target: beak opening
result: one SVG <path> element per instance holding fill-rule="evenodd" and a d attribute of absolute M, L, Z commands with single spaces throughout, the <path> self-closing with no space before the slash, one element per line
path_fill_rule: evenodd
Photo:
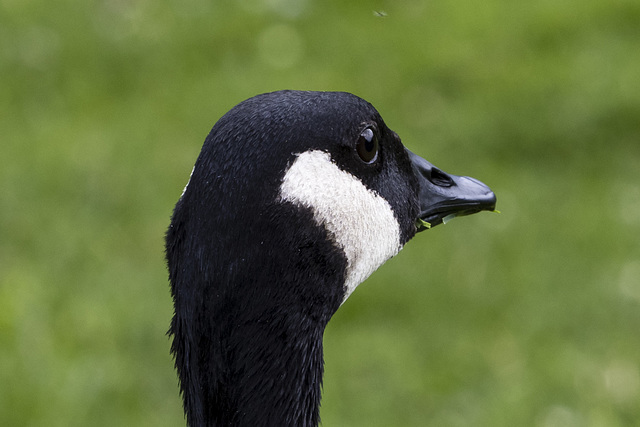
<path fill-rule="evenodd" d="M 453 217 L 470 215 L 482 211 L 495 211 L 496 197 L 489 187 L 475 178 L 448 174 L 439 169 L 421 157 L 406 149 L 407 153 L 411 161 L 413 169 L 419 183 L 419 190 L 418 195 L 420 206 L 420 212 L 416 221 L 417 231 L 419 232 L 447 221 Z"/>

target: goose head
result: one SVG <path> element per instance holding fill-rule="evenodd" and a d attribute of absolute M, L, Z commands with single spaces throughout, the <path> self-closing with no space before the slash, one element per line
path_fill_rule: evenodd
<path fill-rule="evenodd" d="M 166 253 L 175 312 L 171 324 L 172 345 L 187 421 L 190 426 L 317 426 L 323 369 L 322 336 L 328 321 L 360 283 L 397 252 L 417 233 L 454 215 L 465 215 L 495 208 L 496 198 L 489 188 L 475 179 L 447 174 L 404 147 L 396 133 L 389 129 L 373 106 L 350 93 L 281 91 L 256 96 L 237 105 L 221 118 L 207 136 L 188 183 L 176 205 L 166 237 Z"/>

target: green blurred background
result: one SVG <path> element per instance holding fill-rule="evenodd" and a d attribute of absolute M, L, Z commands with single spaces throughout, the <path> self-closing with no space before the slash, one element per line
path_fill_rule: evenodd
<path fill-rule="evenodd" d="M 166 333 L 172 311 L 163 253 L 163 233 L 204 139 L 214 122 L 235 104 L 255 94 L 280 89 L 344 90 L 371 101 L 407 146 L 448 172 L 475 176 L 494 188 L 502 215 L 483 213 L 422 233 L 356 291 L 331 322 L 325 334 L 326 375 L 321 415 L 326 426 L 640 426 L 640 4 L 637 0 L 441 1 L 408 0 L 344 1 L 249 0 L 216 2 L 209 0 L 0 0 L 0 426 L 176 426 L 185 425 Z"/>

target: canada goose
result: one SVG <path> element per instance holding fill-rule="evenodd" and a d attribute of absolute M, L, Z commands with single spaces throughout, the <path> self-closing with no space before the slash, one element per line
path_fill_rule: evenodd
<path fill-rule="evenodd" d="M 282 91 L 255 96 L 234 107 L 215 124 L 205 141 L 189 181 L 175 207 L 166 238 L 166 253 L 175 312 L 169 331 L 188 425 L 193 426 L 317 426 L 323 370 L 323 330 L 334 313 L 361 282 L 398 251 L 419 231 L 442 222 L 444 218 L 495 209 L 496 198 L 488 187 L 472 178 L 449 175 L 404 148 L 397 134 L 389 129 L 373 106 L 350 93 Z"/>

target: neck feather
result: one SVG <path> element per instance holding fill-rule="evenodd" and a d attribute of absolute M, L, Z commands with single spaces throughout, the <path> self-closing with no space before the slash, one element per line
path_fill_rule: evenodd
<path fill-rule="evenodd" d="M 212 243 L 229 249 L 222 251 L 212 246 L 211 239 L 194 242 L 188 237 L 196 235 L 179 226 L 171 227 L 167 235 L 167 254 L 175 311 L 170 331 L 173 336 L 172 351 L 175 357 L 187 420 L 189 426 L 314 426 L 318 424 L 323 368 L 322 336 L 327 323 L 344 298 L 344 284 L 347 261 L 344 253 L 331 242 L 322 227 L 308 227 L 313 221 L 311 213 L 286 204 L 281 204 L 280 217 L 286 219 L 277 223 L 305 231 L 304 235 L 285 229 L 279 231 L 273 223 L 261 229 L 273 230 L 271 237 L 254 233 L 238 233 L 231 241 Z"/>

